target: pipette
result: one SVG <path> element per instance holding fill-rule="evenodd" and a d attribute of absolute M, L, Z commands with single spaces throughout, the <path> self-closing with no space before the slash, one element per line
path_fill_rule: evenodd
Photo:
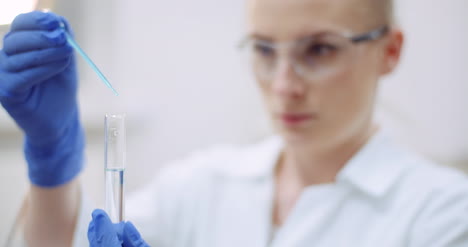
<path fill-rule="evenodd" d="M 63 30 L 65 34 L 67 42 L 74 48 L 77 53 L 81 55 L 81 56 L 95 72 L 100 78 L 107 87 L 112 90 L 115 95 L 118 96 L 118 94 L 111 84 L 104 75 L 95 64 L 77 43 L 68 32 L 65 27 L 65 24 L 61 21 L 60 26 Z"/>

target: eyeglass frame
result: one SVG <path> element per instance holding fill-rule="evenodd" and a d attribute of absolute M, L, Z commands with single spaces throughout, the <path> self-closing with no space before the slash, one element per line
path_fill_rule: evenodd
<path fill-rule="evenodd" d="M 335 33 L 347 39 L 354 45 L 366 42 L 374 41 L 379 39 L 383 37 L 390 32 L 391 29 L 389 25 L 383 25 L 378 28 L 372 30 L 368 32 L 356 35 L 351 32 L 347 32 Z M 309 36 L 295 41 L 289 42 L 285 44 L 271 44 L 271 42 L 262 40 L 257 40 L 257 42 L 263 42 L 264 44 L 268 43 L 268 46 L 291 46 L 291 43 L 299 43 L 305 40 L 311 39 L 313 37 Z M 240 50 L 244 49 L 250 41 L 254 41 L 251 37 L 247 37 L 240 42 L 238 46 Z M 297 74 L 301 74 L 297 68 L 295 68 Z M 301 76 L 305 77 L 304 75 Z"/>

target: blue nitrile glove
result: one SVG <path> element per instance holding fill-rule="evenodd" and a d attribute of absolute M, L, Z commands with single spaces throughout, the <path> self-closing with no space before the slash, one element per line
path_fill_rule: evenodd
<path fill-rule="evenodd" d="M 24 150 L 28 166 L 29 178 L 33 184 L 43 187 L 54 187 L 67 183 L 79 174 L 83 166 L 84 135 L 79 119 L 79 113 L 77 103 L 77 75 L 73 49 L 67 44 L 64 32 L 58 27 L 61 21 L 69 28 L 65 19 L 54 14 L 37 11 L 17 16 L 11 26 L 11 30 L 4 38 L 4 46 L 0 53 L 0 102 L 6 110 L 25 134 Z"/>
<path fill-rule="evenodd" d="M 100 209 L 95 209 L 92 214 L 92 220 L 89 225 L 88 232 L 88 239 L 91 247 L 150 247 L 141 237 L 141 236 L 135 227 L 131 222 L 122 222 L 117 224 L 113 224 L 106 213 Z"/>

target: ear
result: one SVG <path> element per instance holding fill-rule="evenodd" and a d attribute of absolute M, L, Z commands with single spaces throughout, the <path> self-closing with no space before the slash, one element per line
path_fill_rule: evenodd
<path fill-rule="evenodd" d="M 384 75 L 388 74 L 394 71 L 398 64 L 400 60 L 404 41 L 404 35 L 401 29 L 396 28 L 392 28 L 388 34 L 384 44 L 383 51 L 383 57 L 382 55 L 383 60 L 381 74 Z"/>

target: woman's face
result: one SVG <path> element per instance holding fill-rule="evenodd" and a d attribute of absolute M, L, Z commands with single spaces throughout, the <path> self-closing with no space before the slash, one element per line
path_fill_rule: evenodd
<path fill-rule="evenodd" d="M 338 141 L 342 142 L 370 131 L 377 83 L 379 77 L 391 71 L 398 61 L 402 40 L 401 32 L 393 30 L 378 40 L 356 44 L 350 42 L 342 47 L 333 47 L 343 41 L 341 34 L 348 31 L 354 34 L 362 34 L 388 24 L 384 18 L 379 18 L 379 11 L 372 8 L 368 0 L 250 0 L 248 6 L 248 19 L 249 37 L 261 44 L 270 44 L 279 49 L 275 50 L 259 45 L 252 45 L 251 52 L 255 58 L 252 63 L 256 78 L 276 129 L 290 144 L 305 144 L 332 145 Z M 257 67 L 262 68 L 262 63 L 269 64 L 273 58 L 276 62 L 274 69 L 262 74 L 257 72 Z M 310 42 L 307 37 L 313 37 Z"/>

